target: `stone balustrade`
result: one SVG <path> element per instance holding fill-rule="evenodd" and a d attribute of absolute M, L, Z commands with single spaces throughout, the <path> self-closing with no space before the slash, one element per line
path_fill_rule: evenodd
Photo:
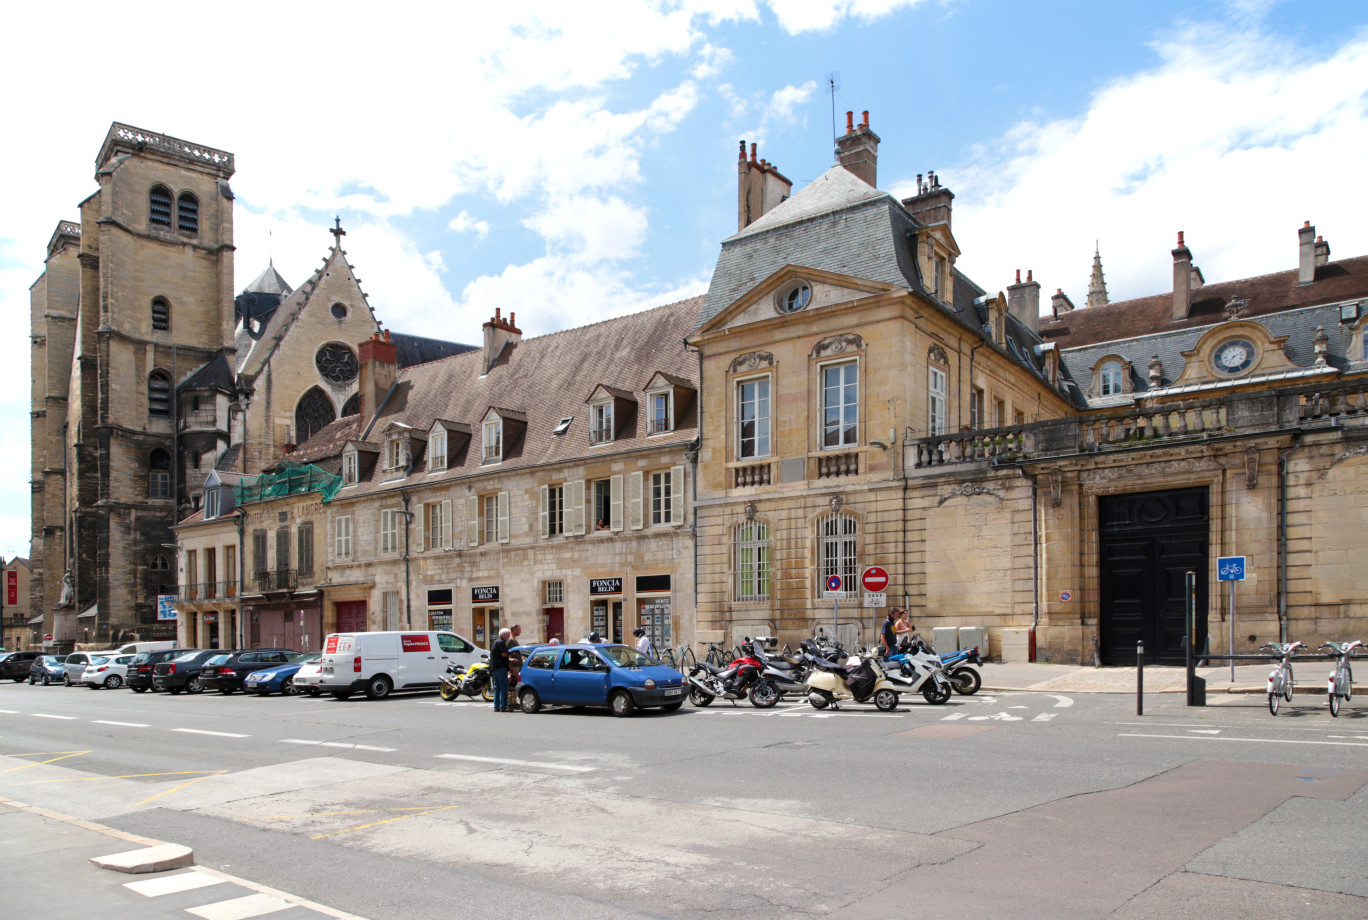
<path fill-rule="evenodd" d="M 771 484 L 772 478 L 771 465 L 768 461 L 757 464 L 733 468 L 733 488 L 767 485 Z"/>
<path fill-rule="evenodd" d="M 839 454 L 824 454 L 819 457 L 817 463 L 817 479 L 825 479 L 859 475 L 859 454 L 854 452 L 848 452 Z"/>

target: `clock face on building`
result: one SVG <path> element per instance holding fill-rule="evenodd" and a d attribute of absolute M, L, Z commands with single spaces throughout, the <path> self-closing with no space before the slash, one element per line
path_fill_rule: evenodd
<path fill-rule="evenodd" d="M 1247 369 L 1252 365 L 1255 355 L 1255 348 L 1250 342 L 1243 340 L 1231 340 L 1219 345 L 1214 354 L 1214 363 L 1217 371 L 1224 374 L 1237 374 Z"/>

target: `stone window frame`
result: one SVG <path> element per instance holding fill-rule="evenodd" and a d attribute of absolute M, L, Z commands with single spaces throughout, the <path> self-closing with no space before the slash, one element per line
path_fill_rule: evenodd
<path fill-rule="evenodd" d="M 774 374 L 771 370 L 762 373 L 732 378 L 732 395 L 735 403 L 733 412 L 735 445 L 735 459 L 739 461 L 755 461 L 772 457 L 774 449 L 773 425 Z M 763 416 L 765 432 L 763 436 L 764 450 L 758 449 L 761 436 L 757 433 L 750 439 L 758 443 L 754 453 L 744 454 L 745 439 L 743 432 L 742 408 L 745 403 L 742 394 L 745 386 L 763 381 L 767 386 L 764 398 L 766 410 Z M 763 418 L 757 412 L 756 422 Z M 758 395 L 755 402 L 759 402 Z"/>
<path fill-rule="evenodd" d="M 173 219 L 176 197 L 170 188 L 161 183 L 156 183 L 149 189 L 148 198 L 148 220 L 150 226 L 163 228 L 169 232 L 173 226 Z M 159 191 L 164 197 L 164 201 L 158 201 L 158 195 Z"/>
<path fill-rule="evenodd" d="M 733 526 L 731 534 L 732 564 L 732 595 L 735 603 L 769 603 L 773 587 L 773 569 L 772 546 L 773 525 L 768 518 L 757 517 L 736 522 Z M 748 548 L 756 553 L 750 569 L 753 574 L 748 578 L 744 552 Z M 760 527 L 764 529 L 763 537 L 758 535 Z M 752 590 L 744 590 L 748 585 Z"/>
<path fill-rule="evenodd" d="M 153 332 L 171 332 L 171 305 L 169 299 L 162 295 L 158 295 L 151 300 L 151 328 Z"/>
<path fill-rule="evenodd" d="M 148 416 L 156 418 L 171 418 L 171 402 L 173 389 L 171 376 L 165 371 L 158 368 L 149 373 L 147 380 Z"/>
<path fill-rule="evenodd" d="M 1091 369 L 1092 380 L 1087 396 L 1094 399 L 1106 396 L 1127 395 L 1134 392 L 1134 379 L 1132 362 L 1123 355 L 1116 353 L 1109 353 L 1099 358 L 1093 365 Z M 1103 372 L 1109 364 L 1119 365 L 1118 369 L 1120 373 L 1120 392 L 1103 393 L 1105 380 Z"/>
<path fill-rule="evenodd" d="M 949 383 L 951 376 L 949 357 L 941 346 L 933 345 L 928 349 L 927 360 L 928 373 L 927 382 L 927 432 L 928 436 L 942 436 L 947 433 L 949 422 Z M 941 385 L 938 390 L 935 385 L 936 379 L 935 374 L 939 374 Z M 939 401 L 939 415 L 937 411 L 937 401 Z"/>
<path fill-rule="evenodd" d="M 176 196 L 175 226 L 178 232 L 189 235 L 199 235 L 200 203 L 198 196 L 194 192 L 186 190 L 181 192 Z"/>
<path fill-rule="evenodd" d="M 853 355 L 816 362 L 815 375 L 817 418 L 817 449 L 824 451 L 848 451 L 859 447 L 863 436 L 862 425 L 864 391 L 863 380 L 864 367 L 859 355 Z M 845 441 L 845 426 L 843 421 L 838 431 L 839 443 L 828 445 L 826 441 L 826 393 L 825 376 L 829 369 L 854 366 L 855 410 L 855 432 L 853 441 Z M 840 386 L 843 393 L 847 385 L 843 381 Z"/>
<path fill-rule="evenodd" d="M 353 555 L 353 516 L 349 514 L 334 516 L 333 523 L 333 557 L 340 560 L 350 560 Z"/>
<path fill-rule="evenodd" d="M 379 555 L 386 556 L 399 555 L 399 522 L 402 511 L 398 506 L 380 509 L 378 530 L 379 544 L 378 550 Z"/>
<path fill-rule="evenodd" d="M 647 494 L 643 496 L 643 506 L 649 505 L 649 510 L 643 507 L 644 525 L 652 527 L 666 527 L 677 526 L 683 522 L 684 486 L 684 465 L 674 465 L 666 468 L 642 471 L 644 488 Z M 657 501 L 657 477 L 661 484 L 668 489 L 668 495 L 663 496 L 661 501 Z"/>
<path fill-rule="evenodd" d="M 539 532 L 542 539 L 568 535 L 569 508 L 566 503 L 569 496 L 569 483 L 562 481 L 540 485 L 539 490 Z"/>
<path fill-rule="evenodd" d="M 788 315 L 806 310 L 812 305 L 814 298 L 814 290 L 810 282 L 802 278 L 795 278 L 775 291 L 774 299 L 774 308 L 776 313 L 780 315 Z"/>
<path fill-rule="evenodd" d="M 148 498 L 154 500 L 168 500 L 172 498 L 170 485 L 171 479 L 171 460 L 169 452 L 163 448 L 157 447 L 148 453 Z M 156 465 L 160 454 L 164 466 Z"/>
<path fill-rule="evenodd" d="M 823 600 L 840 599 L 852 599 L 858 597 L 858 578 L 860 570 L 861 530 L 859 517 L 849 511 L 843 509 L 824 512 L 815 521 L 814 535 L 816 540 L 815 567 L 817 579 L 817 596 Z M 839 556 L 834 567 L 827 564 L 826 546 L 831 542 L 839 546 Z M 832 574 L 842 575 L 842 590 L 838 592 L 827 591 L 826 580 Z M 847 561 L 845 544 L 853 548 Z M 836 533 L 825 533 L 829 529 L 841 531 Z"/>

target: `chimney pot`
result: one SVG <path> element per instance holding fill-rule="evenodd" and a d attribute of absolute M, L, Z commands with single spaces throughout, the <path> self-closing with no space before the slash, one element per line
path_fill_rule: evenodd
<path fill-rule="evenodd" d="M 1021 283 L 1021 273 L 1019 267 L 1015 272 L 1015 283 Z"/>
<path fill-rule="evenodd" d="M 862 118 L 861 127 L 868 129 L 869 127 L 869 111 L 865 110 L 862 114 Z"/>
<path fill-rule="evenodd" d="M 1309 227 L 1311 226 L 1309 220 L 1305 220 L 1303 226 L 1305 227 Z"/>
<path fill-rule="evenodd" d="M 746 157 L 745 149 L 746 143 L 743 138 L 739 143 L 740 147 L 739 158 L 744 161 Z"/>
<path fill-rule="evenodd" d="M 853 133 L 854 129 L 853 120 L 853 111 L 847 111 L 846 132 L 848 134 Z"/>
<path fill-rule="evenodd" d="M 757 144 L 753 142 L 750 149 L 750 162 L 755 164 L 757 155 Z"/>
<path fill-rule="evenodd" d="M 515 320 L 515 316 L 516 316 L 515 312 L 510 312 L 510 314 L 508 322 L 510 326 L 516 326 Z"/>
<path fill-rule="evenodd" d="M 1180 247 L 1184 246 L 1184 232 L 1180 230 L 1177 237 L 1177 245 Z"/>
<path fill-rule="evenodd" d="M 1027 279 L 1028 283 L 1033 281 L 1033 270 L 1028 269 Z"/>

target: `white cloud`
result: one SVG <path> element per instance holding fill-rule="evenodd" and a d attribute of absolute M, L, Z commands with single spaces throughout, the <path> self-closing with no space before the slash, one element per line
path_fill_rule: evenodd
<path fill-rule="evenodd" d="M 487 221 L 473 217 L 468 211 L 463 209 L 448 224 L 448 230 L 460 233 L 475 233 L 482 240 L 486 238 L 490 231 L 490 225 Z"/>
<path fill-rule="evenodd" d="M 866 21 L 885 15 L 897 9 L 915 6 L 924 0 L 767 0 L 767 4 L 785 30 L 791 35 L 807 31 L 823 31 L 831 28 L 844 18 L 854 18 Z"/>
<path fill-rule="evenodd" d="M 697 80 L 709 79 L 720 74 L 725 67 L 735 61 L 735 56 L 728 48 L 715 46 L 710 43 L 705 43 L 699 50 L 698 55 L 700 60 L 691 71 L 693 78 Z"/>
<path fill-rule="evenodd" d="M 637 255 L 639 246 L 647 235 L 646 209 L 630 205 L 616 196 L 603 199 L 584 196 L 554 199 L 548 207 L 523 222 L 547 241 L 548 247 L 561 253 L 569 264 L 592 264 L 617 261 Z"/>
<path fill-rule="evenodd" d="M 941 176 L 957 192 L 956 235 L 965 253 L 960 265 L 981 284 L 997 290 L 1010 282 L 1013 268 L 1031 268 L 1047 292 L 1061 286 L 1078 305 L 1085 298 L 1095 239 L 1099 241 L 1112 301 L 1163 292 L 1171 288 L 1171 250 L 1180 229 L 1209 282 L 1295 268 L 1297 228 L 1310 219 L 1340 255 L 1368 252 L 1368 229 L 1360 217 L 1368 207 L 1368 184 L 1357 181 L 1368 144 L 1368 40 L 1361 35 L 1327 52 L 1295 47 L 1252 28 L 1229 30 L 1206 23 L 1185 28 L 1155 44 L 1160 63 L 1148 70 L 1110 83 L 1094 94 L 1086 111 L 1076 118 L 1024 121 L 976 154 L 963 170 Z"/>

